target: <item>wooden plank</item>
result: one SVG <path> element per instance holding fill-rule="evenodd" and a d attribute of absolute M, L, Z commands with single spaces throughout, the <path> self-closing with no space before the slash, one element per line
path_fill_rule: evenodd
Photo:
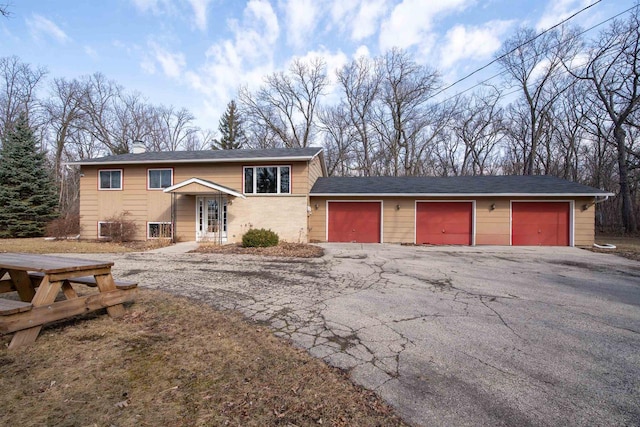
<path fill-rule="evenodd" d="M 16 270 L 8 270 L 11 278 L 21 300 L 25 302 L 31 302 L 35 295 L 35 291 L 30 279 L 26 271 Z"/>
<path fill-rule="evenodd" d="M 78 295 L 69 282 L 69 281 L 65 280 L 62 286 L 62 290 L 66 298 L 69 299 L 78 298 Z"/>
<path fill-rule="evenodd" d="M 113 262 L 100 261 L 77 258 L 72 258 L 34 254 L 12 253 L 0 253 L 0 268 L 11 270 L 40 271 L 48 273 L 71 272 L 71 271 L 109 268 L 113 266 Z"/>
<path fill-rule="evenodd" d="M 21 333 L 31 330 L 31 326 L 36 325 L 40 328 L 44 324 L 69 318 L 73 316 L 84 314 L 104 308 L 112 307 L 135 299 L 137 289 L 127 290 L 115 290 L 91 295 L 68 300 L 60 301 L 47 305 L 38 307 L 34 307 L 29 311 L 0 317 L 0 333 L 7 333 L 16 332 L 14 339 Z"/>
<path fill-rule="evenodd" d="M 4 280 L 0 280 L 0 293 L 4 293 L 11 292 L 16 290 L 11 279 L 2 279 Z"/>
<path fill-rule="evenodd" d="M 8 315 L 27 311 L 31 310 L 32 304 L 20 301 L 6 299 L 4 298 L 0 298 L 0 315 L 5 316 L 3 315 Z"/>
<path fill-rule="evenodd" d="M 112 276 L 110 273 L 108 274 L 95 275 L 96 282 L 101 293 L 104 292 L 108 292 L 116 290 L 116 287 Z M 121 304 L 108 307 L 107 310 L 108 314 L 113 318 L 118 318 L 124 316 L 124 308 Z"/>
<path fill-rule="evenodd" d="M 111 274 L 111 267 L 104 267 L 102 268 L 93 269 L 77 270 L 67 272 L 55 273 L 50 273 L 49 276 L 51 281 L 61 280 L 68 279 L 72 279 L 78 277 L 100 275 Z"/>

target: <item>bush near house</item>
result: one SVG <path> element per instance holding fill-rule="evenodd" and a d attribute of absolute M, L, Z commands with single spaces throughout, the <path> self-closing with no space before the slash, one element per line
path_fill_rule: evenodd
<path fill-rule="evenodd" d="M 252 229 L 243 235 L 242 240 L 242 247 L 266 247 L 277 246 L 279 242 L 279 237 L 276 233 L 271 230 L 261 229 Z"/>
<path fill-rule="evenodd" d="M 136 232 L 136 226 L 134 220 L 129 219 L 130 211 L 124 211 L 106 219 L 105 223 L 100 226 L 104 227 L 102 233 L 103 236 L 107 236 L 109 240 L 117 243 L 128 242 L 134 240 Z"/>
<path fill-rule="evenodd" d="M 46 235 L 58 239 L 62 239 L 73 236 L 76 236 L 80 234 L 80 216 L 76 213 L 70 213 L 55 219 L 47 224 L 46 229 Z"/>

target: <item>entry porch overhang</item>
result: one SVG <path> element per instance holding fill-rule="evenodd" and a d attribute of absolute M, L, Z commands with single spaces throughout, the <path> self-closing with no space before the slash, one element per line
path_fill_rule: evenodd
<path fill-rule="evenodd" d="M 176 184 L 163 190 L 166 193 L 190 195 L 202 195 L 216 193 L 221 193 L 236 197 L 243 199 L 247 199 L 244 195 L 230 188 L 221 185 L 214 182 L 194 177 Z"/>

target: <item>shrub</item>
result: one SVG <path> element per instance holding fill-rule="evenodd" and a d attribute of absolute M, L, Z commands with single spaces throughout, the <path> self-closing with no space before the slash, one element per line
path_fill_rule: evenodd
<path fill-rule="evenodd" d="M 262 229 L 251 229 L 244 234 L 242 238 L 242 247 L 267 247 L 274 246 L 278 245 L 279 239 L 278 235 L 274 232 L 270 230 Z"/>
<path fill-rule="evenodd" d="M 80 216 L 76 213 L 70 213 L 62 217 L 55 219 L 47 224 L 46 231 L 46 235 L 50 237 L 54 237 L 57 239 L 62 239 L 80 234 Z"/>
<path fill-rule="evenodd" d="M 136 229 L 135 222 L 129 219 L 130 212 L 126 211 L 106 219 L 102 226 L 103 228 L 101 232 L 102 236 L 108 237 L 111 241 L 119 243 L 126 242 L 134 240 Z"/>

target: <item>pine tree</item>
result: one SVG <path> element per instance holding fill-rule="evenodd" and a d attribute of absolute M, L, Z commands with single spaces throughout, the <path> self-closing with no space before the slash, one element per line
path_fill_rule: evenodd
<path fill-rule="evenodd" d="M 225 112 L 222 116 L 219 122 L 219 130 L 222 136 L 219 140 L 214 140 L 212 148 L 217 150 L 240 149 L 247 142 L 242 128 L 243 122 L 234 100 L 229 102 L 229 103 Z"/>
<path fill-rule="evenodd" d="M 44 154 L 39 152 L 33 132 L 29 125 L 25 115 L 21 115 L 13 127 L 6 132 L 2 148 L 0 152 L 0 237 L 35 237 L 43 235 L 46 224 L 57 216 L 57 198 L 55 189 L 47 167 Z"/>

